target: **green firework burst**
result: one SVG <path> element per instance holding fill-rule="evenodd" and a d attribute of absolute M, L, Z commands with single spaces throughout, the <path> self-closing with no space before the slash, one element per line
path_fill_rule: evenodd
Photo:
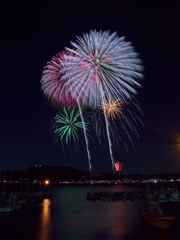
<path fill-rule="evenodd" d="M 72 144 L 76 151 L 77 150 L 79 145 L 84 144 L 83 133 L 83 127 L 87 128 L 85 129 L 88 130 L 87 125 L 88 127 L 88 123 L 84 121 L 84 127 L 83 124 L 80 117 L 81 112 L 76 110 L 75 108 L 69 109 L 63 108 L 63 110 L 56 115 L 53 121 L 53 123 L 52 128 L 54 133 L 55 141 L 58 142 L 60 141 L 64 149 L 64 144 L 65 144 L 70 148 L 71 148 Z"/>

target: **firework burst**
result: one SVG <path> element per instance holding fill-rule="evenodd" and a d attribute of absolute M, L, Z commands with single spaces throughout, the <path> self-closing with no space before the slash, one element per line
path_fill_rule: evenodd
<path fill-rule="evenodd" d="M 121 109 L 119 115 L 116 119 L 111 117 L 108 117 L 108 124 L 109 136 L 111 137 L 113 146 L 118 147 L 121 145 L 124 146 L 127 152 L 129 151 L 129 143 L 131 143 L 130 145 L 134 147 L 134 138 L 139 138 L 138 129 L 139 127 L 144 128 L 144 126 L 140 118 L 144 116 L 141 110 L 135 100 L 129 104 L 124 104 L 123 102 L 123 109 Z M 105 140 L 108 137 L 106 129 L 107 127 L 106 123 L 105 118 L 103 118 L 101 113 L 98 109 L 92 112 L 92 121 L 96 131 L 99 142 L 102 144 L 102 136 Z M 104 114 L 106 114 L 103 108 L 102 109 Z"/>
<path fill-rule="evenodd" d="M 117 116 L 120 118 L 121 118 L 120 114 L 122 113 L 123 107 L 122 109 L 123 104 L 121 100 L 120 99 L 114 100 L 111 101 L 111 97 L 109 97 L 109 100 L 104 99 L 104 102 L 100 105 L 100 109 L 104 112 L 102 113 L 106 113 L 109 118 L 111 117 L 112 119 L 116 119 L 116 115 Z"/>
<path fill-rule="evenodd" d="M 111 33 L 108 31 L 98 31 L 94 30 L 88 34 L 84 34 L 83 37 L 77 37 L 77 42 L 71 42 L 73 49 L 66 48 L 66 52 L 60 53 L 54 56 L 44 69 L 41 81 L 42 90 L 48 99 L 53 103 L 63 107 L 75 106 L 79 108 L 77 115 L 82 121 L 72 123 L 71 119 L 75 119 L 74 110 L 68 115 L 65 107 L 58 117 L 56 115 L 55 122 L 53 125 L 54 133 L 60 140 L 68 145 L 72 140 L 76 143 L 80 139 L 79 132 L 83 129 L 85 140 L 88 156 L 89 166 L 91 166 L 90 161 L 91 160 L 87 136 L 87 125 L 81 111 L 82 107 L 89 107 L 94 109 L 98 109 L 100 105 L 103 111 L 111 158 L 114 169 L 114 162 L 113 158 L 111 136 L 117 136 L 112 131 L 110 125 L 117 129 L 115 122 L 117 116 L 121 121 L 122 128 L 130 140 L 131 138 L 128 129 L 137 133 L 136 127 L 134 127 L 137 122 L 136 118 L 131 110 L 126 110 L 127 115 L 132 117 L 133 121 L 128 118 L 124 111 L 125 106 L 134 101 L 134 96 L 137 92 L 137 88 L 142 86 L 139 81 L 143 76 L 142 73 L 143 68 L 142 63 L 130 42 L 125 41 L 125 37 L 118 37 L 117 33 Z"/>
<path fill-rule="evenodd" d="M 142 71 L 141 61 L 138 57 L 138 55 L 134 50 L 130 42 L 126 42 L 124 37 L 119 38 L 116 33 L 111 34 L 107 31 L 103 32 L 92 31 L 88 34 L 84 34 L 82 38 L 77 36 L 77 43 L 71 42 L 74 49 L 66 48 L 72 55 L 65 55 L 63 60 L 64 68 L 60 71 L 63 75 L 62 79 L 66 79 L 70 87 L 70 92 L 73 91 L 73 96 L 76 96 L 83 105 L 88 105 L 92 107 L 98 107 L 105 97 L 106 100 L 110 95 L 112 100 L 120 98 L 124 101 L 132 98 L 132 94 L 136 94 L 136 86 L 140 87 L 138 79 L 142 78 L 141 70 Z"/>
<path fill-rule="evenodd" d="M 63 111 L 59 112 L 60 113 L 56 115 L 53 122 L 52 123 L 52 127 L 51 129 L 54 133 L 55 141 L 58 142 L 60 141 L 64 149 L 64 142 L 70 149 L 71 144 L 71 142 L 75 149 L 76 150 L 78 150 L 78 146 L 84 143 L 83 138 L 83 128 L 85 125 L 87 131 L 88 129 L 88 123 L 84 122 L 83 124 L 80 118 L 80 111 L 76 111 L 74 107 L 72 110 L 68 110 L 65 108 L 63 108 Z"/>
<path fill-rule="evenodd" d="M 91 159 L 87 135 L 86 125 L 84 122 L 84 118 L 81 109 L 82 109 L 80 100 L 78 98 L 74 93 L 74 89 L 70 89 L 70 85 L 68 84 L 73 84 L 67 80 L 71 77 L 69 75 L 67 79 L 62 77 L 64 76 L 63 70 L 65 69 L 65 65 L 71 66 L 73 61 L 72 61 L 74 54 L 75 53 L 70 53 L 66 51 L 67 52 L 60 53 L 55 55 L 47 65 L 44 69 L 42 76 L 41 83 L 41 87 L 45 95 L 50 101 L 52 104 L 59 108 L 60 107 L 78 106 L 79 110 L 79 114 L 81 118 L 86 145 L 88 157 L 89 165 L 91 165 L 90 163 Z M 71 134 L 66 134 L 67 141 Z M 63 135 L 62 131 L 60 131 L 60 136 L 61 138 L 61 133 L 63 137 Z M 72 131 L 72 134 L 76 133 Z M 66 57 L 69 56 L 69 58 Z M 85 92 L 84 95 L 86 94 Z M 71 129 L 70 127 L 69 130 Z"/>
<path fill-rule="evenodd" d="M 64 106 L 77 105 L 77 103 L 74 96 L 73 98 L 72 96 L 72 92 L 69 91 L 69 87 L 65 78 L 63 81 L 62 76 L 64 76 L 60 73 L 62 69 L 64 69 L 63 61 L 65 53 L 67 55 L 71 55 L 71 54 L 67 52 L 62 52 L 64 53 L 59 53 L 52 57 L 52 59 L 48 62 L 43 71 L 42 77 L 41 80 L 41 88 L 45 95 L 51 103 L 52 104 L 56 106 Z"/>
<path fill-rule="evenodd" d="M 74 49 L 65 48 L 72 54 L 70 55 L 64 55 L 64 62 L 63 60 L 64 68 L 60 71 L 62 74 L 62 80 L 66 80 L 65 88 L 67 84 L 70 86 L 70 92 L 73 92 L 73 96 L 77 100 L 78 104 L 82 104 L 84 106 L 89 106 L 95 108 L 99 106 L 104 99 L 108 99 L 110 97 L 115 100 L 122 99 L 123 103 L 133 99 L 133 95 L 136 94 L 136 87 L 140 87 L 138 79 L 142 78 L 142 70 L 141 61 L 138 57 L 138 55 L 134 50 L 130 42 L 126 42 L 124 37 L 119 38 L 116 33 L 111 34 L 107 31 L 103 32 L 92 31 L 88 34 L 84 34 L 82 38 L 77 36 L 77 43 L 71 42 Z M 112 148 L 112 144 L 110 136 L 109 121 L 108 123 L 106 111 L 104 111 L 107 135 L 108 136 L 109 148 L 113 170 L 114 168 L 114 162 Z"/>

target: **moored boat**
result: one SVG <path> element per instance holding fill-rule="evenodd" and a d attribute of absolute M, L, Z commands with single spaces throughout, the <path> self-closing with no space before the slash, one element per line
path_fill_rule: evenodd
<path fill-rule="evenodd" d="M 172 191 L 171 197 L 169 198 L 170 202 L 180 202 L 179 191 L 178 193 L 177 189 L 174 188 Z"/>
<path fill-rule="evenodd" d="M 1 198 L 0 205 L 0 213 L 7 213 L 17 210 L 21 208 L 21 204 L 19 204 L 17 200 L 17 196 L 12 194 L 11 194 L 9 198 L 7 200 L 5 196 L 3 199 L 3 197 Z"/>
<path fill-rule="evenodd" d="M 164 229 L 166 229 L 170 228 L 176 219 L 176 217 L 175 216 L 171 216 L 165 215 L 162 211 L 162 210 L 159 205 L 158 202 L 154 201 L 150 201 L 148 204 L 148 208 L 143 213 L 143 218 L 146 222 L 147 223 L 154 227 Z"/>
<path fill-rule="evenodd" d="M 158 199 L 157 198 L 158 202 L 169 202 L 169 197 L 168 199 L 166 191 L 162 191 L 161 190 L 160 195 Z"/>
<path fill-rule="evenodd" d="M 1 205 L 0 208 L 0 213 L 7 213 L 17 210 L 21 208 L 21 205 L 19 204 L 14 205 L 10 205 L 4 204 L 6 205 Z"/>

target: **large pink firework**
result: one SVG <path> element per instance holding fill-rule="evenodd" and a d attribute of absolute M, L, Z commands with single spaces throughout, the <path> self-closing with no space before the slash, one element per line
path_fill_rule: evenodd
<path fill-rule="evenodd" d="M 62 63 L 66 60 L 64 60 L 64 56 L 72 55 L 73 54 L 66 52 L 56 54 L 47 64 L 44 69 L 43 72 L 41 80 L 41 88 L 43 91 L 45 95 L 50 101 L 53 104 L 62 106 L 77 105 L 76 96 L 73 96 L 73 92 L 69 90 L 70 88 L 69 84 L 66 78 L 62 79 L 63 73 L 61 72 L 64 68 L 64 64 Z"/>

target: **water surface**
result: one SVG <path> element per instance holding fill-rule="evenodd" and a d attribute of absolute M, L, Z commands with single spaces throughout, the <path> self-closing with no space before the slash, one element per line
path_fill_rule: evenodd
<path fill-rule="evenodd" d="M 1 236 L 5 236 L 5 239 L 9 240 L 13 238 L 20 240 L 75 240 L 137 240 L 157 240 L 161 239 L 166 240 L 180 239 L 179 216 L 180 218 L 180 203 L 166 203 L 162 204 L 163 210 L 169 213 L 176 215 L 178 219 L 172 228 L 168 230 L 162 230 L 154 228 L 148 225 L 142 220 L 141 211 L 145 208 L 146 204 L 145 202 L 139 202 L 125 201 L 114 202 L 86 201 L 86 195 L 88 191 L 129 191 L 140 190 L 140 187 L 127 186 L 95 186 L 60 186 L 52 187 L 52 199 L 45 199 L 39 202 L 23 205 L 22 209 L 12 213 L 0 214 L 0 226 Z"/>

